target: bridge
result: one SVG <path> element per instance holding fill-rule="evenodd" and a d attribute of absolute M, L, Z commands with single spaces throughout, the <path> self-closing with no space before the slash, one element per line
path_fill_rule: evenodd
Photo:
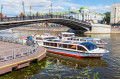
<path fill-rule="evenodd" d="M 31 24 L 38 23 L 54 23 L 66 26 L 74 30 L 85 30 L 86 31 L 91 30 L 92 25 L 90 23 L 76 19 L 72 17 L 63 16 L 59 15 L 42 15 L 40 16 L 32 16 L 18 17 L 7 17 L 1 18 L 0 23 L 0 28 L 9 28 L 18 26 Z"/>

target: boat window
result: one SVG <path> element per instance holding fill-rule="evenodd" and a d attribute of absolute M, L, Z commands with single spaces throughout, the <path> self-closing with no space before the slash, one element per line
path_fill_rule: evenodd
<path fill-rule="evenodd" d="M 87 41 L 84 39 L 80 39 L 80 41 Z"/>
<path fill-rule="evenodd" d="M 71 38 L 68 38 L 68 40 L 71 40 Z"/>
<path fill-rule="evenodd" d="M 46 45 L 46 42 L 42 43 L 45 45 Z"/>
<path fill-rule="evenodd" d="M 44 42 L 44 46 L 45 45 L 49 46 L 49 43 L 48 42 Z"/>
<path fill-rule="evenodd" d="M 49 40 L 56 39 L 56 37 L 46 37 L 48 38 L 44 38 L 44 40 L 48 40 L 49 38 Z"/>
<path fill-rule="evenodd" d="M 67 44 L 63 44 L 63 48 L 67 48 Z"/>
<path fill-rule="evenodd" d="M 93 40 L 94 43 L 101 43 L 103 41 L 99 40 Z"/>
<path fill-rule="evenodd" d="M 92 50 L 97 48 L 98 47 L 90 42 L 82 42 L 84 43 L 80 43 L 80 45 L 84 45 L 88 50 Z"/>
<path fill-rule="evenodd" d="M 54 40 L 54 42 L 61 42 L 61 40 Z"/>
<path fill-rule="evenodd" d="M 54 46 L 56 44 L 54 43 L 50 43 L 50 46 Z"/>
<path fill-rule="evenodd" d="M 81 46 L 77 46 L 77 50 L 86 51 L 86 49 Z"/>
<path fill-rule="evenodd" d="M 46 44 L 49 46 L 51 46 L 51 44 L 49 43 Z"/>
<path fill-rule="evenodd" d="M 57 43 L 52 43 L 52 46 L 57 47 Z"/>
<path fill-rule="evenodd" d="M 60 43 L 58 43 L 58 45 L 61 49 L 62 48 L 62 44 Z"/>
<path fill-rule="evenodd" d="M 73 37 L 75 35 L 71 34 L 64 34 L 63 37 Z"/>
<path fill-rule="evenodd" d="M 68 48 L 71 49 L 76 49 L 76 45 L 68 45 Z"/>
<path fill-rule="evenodd" d="M 51 40 L 46 40 L 49 41 L 53 41 Z"/>
<path fill-rule="evenodd" d="M 72 39 L 75 41 L 77 39 Z"/>
<path fill-rule="evenodd" d="M 71 43 L 71 41 L 62 41 L 65 43 Z"/>

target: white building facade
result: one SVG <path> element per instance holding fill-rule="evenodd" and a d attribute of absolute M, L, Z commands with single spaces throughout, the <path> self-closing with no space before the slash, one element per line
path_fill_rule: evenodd
<path fill-rule="evenodd" d="M 88 22 L 93 23 L 102 23 L 100 22 L 104 19 L 105 15 L 101 13 L 95 12 L 90 11 L 88 8 L 89 7 L 84 6 L 80 8 L 80 12 L 78 13 L 71 12 L 68 14 L 63 14 L 66 16 L 71 16 L 77 19 Z"/>
<path fill-rule="evenodd" d="M 113 3 L 111 6 L 111 20 L 110 18 L 111 24 L 118 24 L 116 23 L 120 24 L 120 3 Z"/>

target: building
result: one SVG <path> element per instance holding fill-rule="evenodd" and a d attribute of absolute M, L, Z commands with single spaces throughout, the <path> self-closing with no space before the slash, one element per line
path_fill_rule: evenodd
<path fill-rule="evenodd" d="M 71 12 L 63 15 L 67 16 L 74 17 L 74 18 L 84 21 L 92 23 L 101 23 L 103 19 L 105 16 L 103 13 L 96 12 L 94 11 L 90 11 L 88 7 L 86 6 L 82 6 L 79 11 L 69 11 Z"/>
<path fill-rule="evenodd" d="M 110 20 L 111 24 L 120 24 L 120 3 L 113 3 L 111 6 L 111 19 Z"/>

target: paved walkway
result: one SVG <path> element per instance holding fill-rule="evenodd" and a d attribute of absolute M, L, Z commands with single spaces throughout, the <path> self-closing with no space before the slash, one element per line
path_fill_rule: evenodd
<path fill-rule="evenodd" d="M 23 48 L 28 46 L 24 45 L 12 43 L 0 41 L 0 51 L 4 51 L 17 48 Z"/>
<path fill-rule="evenodd" d="M 7 72 L 12 71 L 12 68 L 18 66 L 27 62 L 31 63 L 29 62 L 36 59 L 39 61 L 45 57 L 46 55 L 46 49 L 42 47 L 38 47 L 38 49 L 33 53 L 29 55 L 18 58 L 5 61 L 1 62 L 0 63 L 0 74 L 3 74 Z M 0 41 L 0 54 L 1 52 L 2 51 L 11 50 L 12 49 L 19 48 L 28 47 L 25 45 L 16 44 L 12 43 L 4 42 Z M 9 52 L 5 53 L 8 54 L 9 54 Z"/>

